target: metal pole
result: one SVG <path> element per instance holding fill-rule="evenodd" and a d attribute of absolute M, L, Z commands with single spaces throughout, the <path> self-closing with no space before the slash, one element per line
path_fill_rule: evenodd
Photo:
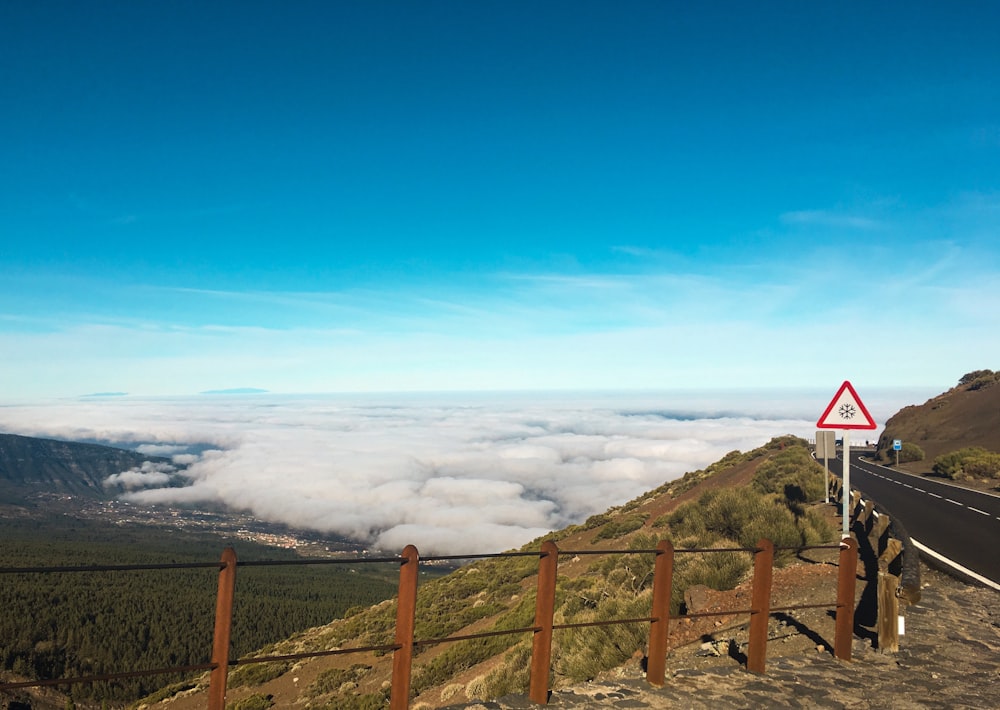
<path fill-rule="evenodd" d="M 211 672 L 208 699 L 208 710 L 224 710 L 226 696 L 232 621 L 236 577 L 237 559 L 235 551 L 232 547 L 226 547 L 221 556 L 211 663 L 215 666 Z"/>
<path fill-rule="evenodd" d="M 554 542 L 548 541 L 542 543 L 537 584 L 536 607 L 529 686 L 529 698 L 535 703 L 542 705 L 547 704 L 551 663 L 551 650 L 553 631 L 558 554 L 558 548 Z"/>
<path fill-rule="evenodd" d="M 850 509 L 853 503 L 851 495 L 850 482 L 850 448 L 849 431 L 845 430 L 843 436 L 843 487 L 844 487 L 842 499 L 843 503 L 842 520 L 842 537 L 849 537 L 849 523 Z"/>
<path fill-rule="evenodd" d="M 651 622 L 647 660 L 647 682 L 661 687 L 665 681 L 665 659 L 667 652 L 667 641 L 669 633 L 670 609 L 674 556 L 674 548 L 670 540 L 661 540 L 657 546 L 657 553 L 654 565 L 654 574 Z"/>
<path fill-rule="evenodd" d="M 842 542 L 843 546 L 839 558 L 837 602 L 835 622 L 835 632 L 834 653 L 837 658 L 847 661 L 851 660 L 854 619 L 857 565 L 858 559 L 858 543 L 853 538 L 845 537 Z"/>
<path fill-rule="evenodd" d="M 399 647 L 393 653 L 392 675 L 390 693 L 390 710 L 404 710 L 408 707 L 414 642 L 415 612 L 419 571 L 419 553 L 415 546 L 407 545 L 402 552 L 398 592 L 395 644 Z"/>
<path fill-rule="evenodd" d="M 752 586 L 752 608 L 749 629 L 749 639 L 747 657 L 747 671 L 763 674 L 765 670 L 766 648 L 767 642 L 774 555 L 774 543 L 767 539 L 760 539 L 757 544 L 757 550 L 754 555 L 754 568 Z"/>

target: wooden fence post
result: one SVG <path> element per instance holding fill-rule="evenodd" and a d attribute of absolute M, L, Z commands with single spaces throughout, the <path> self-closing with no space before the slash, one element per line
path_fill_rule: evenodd
<path fill-rule="evenodd" d="M 900 582 L 899 577 L 889 572 L 889 566 L 902 551 L 902 541 L 891 537 L 886 540 L 886 545 L 878 559 L 877 596 L 877 624 L 878 646 L 879 651 L 885 653 L 894 653 L 899 651 L 899 636 L 898 632 L 899 616 L 899 599 L 897 594 Z"/>
<path fill-rule="evenodd" d="M 754 570 L 752 588 L 752 595 L 747 670 L 758 673 L 765 673 L 765 667 L 773 567 L 774 551 L 773 542 L 767 539 L 760 539 L 754 554 Z"/>
<path fill-rule="evenodd" d="M 660 687 L 665 683 L 665 662 L 669 629 L 674 553 L 674 548 L 670 540 L 661 540 L 657 546 L 657 552 L 655 560 L 652 599 L 652 620 L 650 628 L 647 658 L 647 682 Z"/>
<path fill-rule="evenodd" d="M 866 500 L 864 506 L 863 511 L 859 514 L 858 519 L 866 533 L 870 531 L 874 523 L 873 519 L 874 509 L 874 502 L 871 500 Z"/>
<path fill-rule="evenodd" d="M 414 635 L 419 559 L 419 554 L 415 546 L 407 545 L 402 551 L 397 604 L 397 615 L 395 629 L 395 643 L 398 647 L 393 654 L 393 659 L 390 698 L 390 710 L 404 710 L 408 707 L 414 643 Z"/>
<path fill-rule="evenodd" d="M 558 557 L 558 548 L 554 542 L 547 541 L 542 544 L 537 583 L 536 606 L 530 675 L 529 697 L 534 703 L 547 704 L 551 663 L 551 651 Z"/>
<path fill-rule="evenodd" d="M 878 550 L 881 544 L 881 539 L 886 533 L 891 523 L 891 518 L 885 513 L 879 515 L 877 519 L 868 532 L 868 536 L 873 549 Z"/>
<path fill-rule="evenodd" d="M 836 611 L 834 653 L 835 657 L 847 661 L 851 661 L 853 634 L 857 567 L 858 559 L 858 542 L 852 538 L 848 537 L 843 539 L 839 557 L 837 603 Z"/>
<path fill-rule="evenodd" d="M 232 621 L 236 577 L 237 557 L 233 547 L 226 547 L 221 555 L 211 662 L 214 666 L 210 675 L 208 698 L 208 710 L 224 710 L 227 687 Z"/>

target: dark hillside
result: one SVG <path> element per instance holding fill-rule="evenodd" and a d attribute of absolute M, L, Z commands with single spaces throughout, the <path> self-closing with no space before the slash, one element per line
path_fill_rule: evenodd
<path fill-rule="evenodd" d="M 977 447 L 1000 453 L 1000 374 L 986 369 L 964 375 L 957 386 L 929 400 L 924 404 L 905 407 L 888 420 L 878 443 L 877 457 L 884 462 L 894 462 L 893 439 L 902 440 L 904 446 L 912 443 L 924 452 L 923 460 L 904 462 L 902 458 L 900 467 L 914 473 L 930 473 L 938 456 L 969 447 Z"/>
<path fill-rule="evenodd" d="M 108 476 L 141 467 L 143 463 L 170 464 L 168 459 L 147 456 L 134 452 L 101 445 L 77 443 L 0 433 L 0 502 L 19 504 L 25 496 L 40 492 L 85 496 L 92 498 L 108 498 L 119 492 L 104 489 L 102 482 Z"/>
<path fill-rule="evenodd" d="M 210 655 L 218 579 L 215 568 L 58 573 L 0 573 L 0 681 L 17 681 L 32 678 L 74 677 L 207 662 Z M 60 514 L 45 518 L 7 519 L 0 515 L 0 569 L 42 567 L 120 565 L 160 565 L 215 562 L 226 545 L 234 545 L 241 561 L 262 560 L 289 562 L 300 560 L 295 551 L 278 549 L 209 532 L 166 530 L 146 525 L 82 519 Z M 231 647 L 237 656 L 339 617 L 352 607 L 372 605 L 395 592 L 395 569 L 316 564 L 305 566 L 253 566 L 240 569 Z M 165 675 L 126 679 L 113 683 L 78 684 L 70 689 L 76 708 L 123 708 L 133 699 L 184 677 Z M 69 708 L 66 696 L 53 696 L 49 706 L 32 694 L 32 707 Z M 0 708 L 7 708 L 12 695 L 0 693 Z"/>

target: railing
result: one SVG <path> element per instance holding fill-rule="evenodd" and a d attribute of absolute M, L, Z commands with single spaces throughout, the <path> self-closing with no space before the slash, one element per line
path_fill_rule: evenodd
<path fill-rule="evenodd" d="M 884 653 L 896 653 L 899 649 L 900 601 L 913 605 L 920 600 L 920 570 L 916 551 L 910 543 L 908 534 L 900 523 L 893 519 L 872 500 L 863 498 L 859 491 L 851 490 L 849 516 L 851 529 L 859 543 L 859 553 L 866 569 L 865 578 L 870 586 L 874 583 L 875 613 L 875 643 L 878 650 Z M 834 476 L 829 483 L 833 501 L 844 505 L 843 482 Z"/>
<path fill-rule="evenodd" d="M 413 656 L 416 647 L 510 634 L 533 634 L 528 697 L 537 704 L 547 704 L 553 635 L 555 630 L 638 623 L 650 623 L 646 680 L 654 686 L 664 685 L 670 621 L 700 617 L 750 615 L 747 670 L 764 674 L 770 613 L 815 608 L 836 609 L 834 655 L 842 660 L 851 660 L 858 545 L 852 538 L 846 538 L 839 544 L 777 549 L 770 540 L 762 539 L 752 548 L 675 549 L 669 540 L 661 540 L 654 550 L 561 550 L 549 540 L 536 552 L 426 557 L 424 561 L 466 560 L 490 557 L 539 557 L 535 617 L 531 627 L 428 639 L 414 639 L 418 575 L 420 559 L 417 549 L 409 544 L 400 557 L 238 562 L 234 549 L 226 547 L 218 563 L 65 567 L 0 568 L 0 574 L 126 570 L 218 568 L 219 575 L 213 643 L 210 663 L 73 678 L 51 679 L 0 684 L 0 691 L 31 687 L 65 685 L 182 672 L 209 671 L 208 710 L 224 710 L 228 672 L 231 666 L 367 652 L 393 652 L 392 673 L 389 702 L 391 710 L 404 710 L 408 707 Z M 384 563 L 400 564 L 394 644 L 235 659 L 229 658 L 237 566 Z M 554 624 L 554 616 L 559 554 L 572 556 L 655 554 L 651 611 L 647 617 L 580 623 Z M 678 554 L 708 554 L 723 552 L 748 552 L 754 555 L 752 590 L 750 608 L 672 616 L 669 611 L 673 579 L 674 558 Z M 836 600 L 830 603 L 771 607 L 772 570 L 776 550 L 805 550 L 810 549 L 840 549 Z"/>

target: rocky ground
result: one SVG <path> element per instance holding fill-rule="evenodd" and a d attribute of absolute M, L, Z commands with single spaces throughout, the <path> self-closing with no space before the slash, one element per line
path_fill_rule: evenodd
<path fill-rule="evenodd" d="M 667 682 L 661 689 L 646 684 L 639 658 L 603 678 L 585 684 L 553 691 L 548 706 L 555 708 L 619 708 L 648 709 L 677 708 L 774 708 L 909 709 L 1000 708 L 1000 593 L 970 586 L 925 567 L 922 571 L 922 598 L 917 604 L 903 608 L 905 631 L 895 655 L 876 651 L 871 640 L 855 635 L 852 662 L 839 661 L 830 652 L 833 636 L 832 620 L 827 612 L 807 611 L 771 620 L 766 674 L 747 673 L 741 662 L 747 634 L 743 626 L 723 626 L 670 653 Z M 450 710 L 516 710 L 538 707 L 521 694 L 492 701 L 449 705 Z"/>

